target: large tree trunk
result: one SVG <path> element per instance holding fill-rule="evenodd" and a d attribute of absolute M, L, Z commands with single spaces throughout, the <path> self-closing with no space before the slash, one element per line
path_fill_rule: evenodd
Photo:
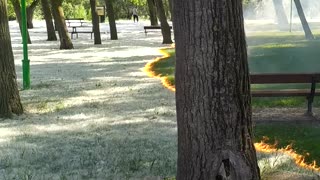
<path fill-rule="evenodd" d="M 107 11 L 107 15 L 108 17 L 110 30 L 111 40 L 116 40 L 118 39 L 117 32 L 116 24 L 115 20 L 115 16 L 113 6 L 113 1 L 111 0 L 105 0 L 106 7 Z"/>
<path fill-rule="evenodd" d="M 277 19 L 278 26 L 280 30 L 286 30 L 290 27 L 289 26 L 288 20 L 283 6 L 283 0 L 273 0 L 273 2 L 274 6 Z"/>
<path fill-rule="evenodd" d="M 161 25 L 161 30 L 163 38 L 163 44 L 171 44 L 172 42 L 171 36 L 171 32 L 169 24 L 168 24 L 163 5 L 163 1 L 161 0 L 155 0 L 158 14 Z"/>
<path fill-rule="evenodd" d="M 11 0 L 12 5 L 13 5 L 16 16 L 16 17 L 18 21 L 19 26 L 21 35 L 22 37 L 22 23 L 21 10 L 20 1 L 18 0 Z M 31 41 L 28 30 L 27 29 L 27 34 L 28 44 L 31 44 Z"/>
<path fill-rule="evenodd" d="M 314 37 L 311 31 L 307 21 L 305 17 L 304 12 L 302 6 L 300 2 L 300 0 L 294 0 L 297 10 L 298 14 L 302 24 L 305 34 L 306 39 L 307 39 L 311 40 L 314 39 Z"/>
<path fill-rule="evenodd" d="M 222 179 L 235 180 L 259 180 L 260 176 L 253 140 L 249 75 L 242 9 L 242 1 L 202 0 L 200 4 L 192 0 L 174 0 L 174 17 L 176 48 L 176 104 L 178 128 L 178 155 L 177 180 L 218 180 Z"/>
<path fill-rule="evenodd" d="M 41 0 L 34 0 L 31 4 L 31 5 L 26 8 L 27 16 L 27 27 L 28 29 L 32 29 L 34 27 L 33 24 L 33 20 L 34 12 L 36 8 L 36 7 L 40 1 Z"/>
<path fill-rule="evenodd" d="M 23 112 L 22 103 L 21 105 L 19 93 L 17 85 L 16 78 L 15 68 L 10 35 L 8 21 L 6 0 L 0 0 L 0 47 L 1 45 L 0 52 L 0 117 L 10 118 L 14 114 L 22 114 Z"/>
<path fill-rule="evenodd" d="M 46 20 L 47 36 L 47 40 L 50 41 L 56 41 L 57 39 L 54 28 L 54 25 L 52 20 L 52 16 L 48 0 L 41 0 L 42 9 L 44 16 L 45 22 Z"/>
<path fill-rule="evenodd" d="M 52 11 L 57 28 L 59 34 L 60 44 L 60 49 L 72 49 L 74 48 L 69 35 L 68 30 L 66 25 L 63 11 L 62 6 L 62 0 L 51 0 Z"/>
<path fill-rule="evenodd" d="M 92 21 L 94 36 L 94 44 L 101 44 L 100 28 L 99 23 L 99 18 L 96 12 L 96 0 L 90 0 L 91 10 L 92 17 Z"/>
<path fill-rule="evenodd" d="M 156 0 L 147 0 L 147 1 L 149 12 L 150 19 L 151 25 L 155 26 L 159 25 L 158 22 L 157 15 L 157 11 L 156 6 L 154 1 Z"/>

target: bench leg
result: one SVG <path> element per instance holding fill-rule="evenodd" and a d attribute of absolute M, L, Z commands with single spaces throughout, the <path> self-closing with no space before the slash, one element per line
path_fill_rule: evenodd
<path fill-rule="evenodd" d="M 312 105 L 314 98 L 316 85 L 315 80 L 312 80 L 311 89 L 310 95 L 307 97 L 308 103 L 308 108 L 306 114 L 306 115 L 311 116 L 313 116 L 312 107 Z"/>
<path fill-rule="evenodd" d="M 308 102 L 307 112 L 304 114 L 308 116 L 313 116 L 312 108 L 313 98 L 312 98 L 309 96 L 308 98 L 307 96 Z"/>

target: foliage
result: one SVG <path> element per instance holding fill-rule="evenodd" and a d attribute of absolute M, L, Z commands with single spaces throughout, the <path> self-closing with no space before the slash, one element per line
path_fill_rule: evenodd
<path fill-rule="evenodd" d="M 16 17 L 13 6 L 11 2 L 12 1 L 7 1 L 8 7 L 7 11 L 8 9 L 8 16 L 9 20 L 15 20 L 16 18 Z"/>

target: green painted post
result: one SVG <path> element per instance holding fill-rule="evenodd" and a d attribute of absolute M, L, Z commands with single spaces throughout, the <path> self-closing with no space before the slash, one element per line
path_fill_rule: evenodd
<path fill-rule="evenodd" d="M 27 31 L 26 6 L 26 0 L 21 0 L 21 9 L 22 27 L 22 32 L 23 50 L 23 58 L 22 62 L 23 76 L 23 89 L 30 89 L 30 62 L 28 58 L 28 48 L 27 35 Z"/>

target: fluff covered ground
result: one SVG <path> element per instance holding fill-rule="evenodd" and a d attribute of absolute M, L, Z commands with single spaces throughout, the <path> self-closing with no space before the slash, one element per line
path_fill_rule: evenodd
<path fill-rule="evenodd" d="M 119 41 L 110 41 L 107 24 L 101 24 L 102 37 L 103 45 L 94 45 L 88 34 L 79 34 L 79 39 L 73 39 L 74 50 L 59 50 L 59 42 L 47 42 L 45 33 L 44 22 L 35 22 L 35 29 L 30 30 L 31 39 L 33 44 L 29 46 L 29 58 L 31 62 L 31 90 L 24 90 L 20 92 L 26 114 L 12 119 L 0 119 L 0 179 L 141 179 L 145 178 L 154 179 L 161 177 L 174 177 L 176 165 L 176 127 L 174 93 L 164 89 L 158 80 L 149 77 L 141 70 L 147 62 L 160 55 L 158 49 L 163 47 L 160 31 L 144 34 L 143 25 L 148 25 L 149 22 L 134 23 L 130 21 L 119 21 L 117 25 L 119 33 Z M 21 87 L 21 63 L 22 55 L 21 40 L 17 24 L 10 21 L 10 25 L 19 85 Z M 263 156 L 260 163 L 265 167 L 279 168 L 272 163 Z M 316 175 L 311 172 L 302 171 L 302 174 Z M 289 159 L 287 163 L 294 167 Z"/>

